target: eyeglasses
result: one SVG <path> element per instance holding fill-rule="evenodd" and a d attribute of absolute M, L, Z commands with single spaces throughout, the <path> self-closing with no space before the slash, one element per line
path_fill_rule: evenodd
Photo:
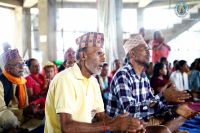
<path fill-rule="evenodd" d="M 25 66 L 26 65 L 23 61 L 22 63 L 12 64 L 7 64 L 10 66 L 20 68 Z"/>

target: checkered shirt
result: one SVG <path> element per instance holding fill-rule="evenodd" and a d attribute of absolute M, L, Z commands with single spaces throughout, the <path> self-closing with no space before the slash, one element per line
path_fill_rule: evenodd
<path fill-rule="evenodd" d="M 109 116 L 114 117 L 118 116 L 120 114 L 127 112 L 133 117 L 134 117 L 145 120 L 145 119 L 149 119 L 150 116 L 155 113 L 159 111 L 160 109 L 165 107 L 163 95 L 162 97 L 161 94 L 159 94 L 155 96 L 153 95 L 151 90 L 149 81 L 145 73 L 143 71 L 140 76 L 137 76 L 135 72 L 130 63 L 127 63 L 126 65 L 121 68 L 117 72 L 113 78 L 111 85 L 111 86 L 108 99 L 108 104 L 106 108 L 106 112 Z M 150 108 L 149 105 L 153 102 L 157 104 L 156 108 Z"/>

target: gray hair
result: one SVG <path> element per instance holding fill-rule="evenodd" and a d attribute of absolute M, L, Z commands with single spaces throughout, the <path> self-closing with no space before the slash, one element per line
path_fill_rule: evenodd
<path fill-rule="evenodd" d="M 86 51 L 87 49 L 87 47 L 83 47 L 85 48 L 79 48 L 76 53 L 76 59 L 79 63 L 80 59 L 80 53 Z"/>

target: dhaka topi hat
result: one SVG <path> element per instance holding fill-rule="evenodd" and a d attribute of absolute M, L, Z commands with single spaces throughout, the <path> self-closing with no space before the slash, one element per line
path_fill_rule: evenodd
<path fill-rule="evenodd" d="M 87 47 L 103 47 L 104 39 L 104 35 L 103 33 L 93 32 L 89 32 L 77 38 L 76 41 L 77 44 L 79 49 Z"/>
<path fill-rule="evenodd" d="M 132 36 L 124 43 L 124 45 L 123 46 L 126 54 L 129 52 L 131 52 L 129 51 L 141 44 L 146 44 L 146 43 L 143 37 L 141 36 L 143 35 L 137 34 L 136 34 Z"/>

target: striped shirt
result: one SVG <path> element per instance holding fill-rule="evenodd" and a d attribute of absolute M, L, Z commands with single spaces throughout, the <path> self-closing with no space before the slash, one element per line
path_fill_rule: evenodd
<path fill-rule="evenodd" d="M 120 114 L 127 112 L 133 117 L 134 117 L 145 120 L 145 119 L 149 119 L 150 116 L 158 111 L 165 106 L 163 97 L 161 94 L 154 96 L 151 90 L 149 81 L 145 73 L 143 71 L 140 76 L 136 75 L 135 71 L 130 63 L 127 63 L 126 65 L 121 68 L 120 69 L 114 76 L 112 81 L 108 99 L 108 104 L 106 108 L 106 112 L 109 116 L 114 117 L 118 116 Z M 150 107 L 150 103 L 154 103 L 158 105 L 153 107 L 155 108 Z"/>

